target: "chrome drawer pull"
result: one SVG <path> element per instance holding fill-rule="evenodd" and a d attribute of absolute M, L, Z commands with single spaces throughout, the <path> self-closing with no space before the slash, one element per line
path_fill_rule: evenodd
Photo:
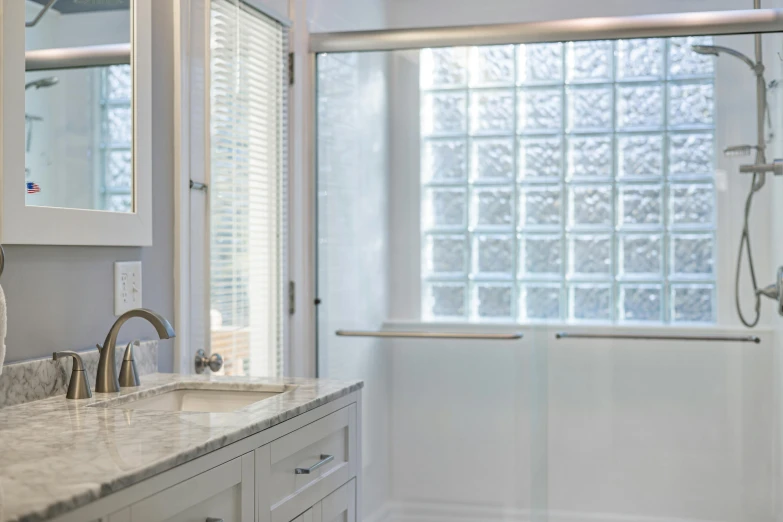
<path fill-rule="evenodd" d="M 320 460 L 309 468 L 295 468 L 295 474 L 309 474 L 324 465 L 334 460 L 334 456 L 330 455 L 320 454 Z"/>
<path fill-rule="evenodd" d="M 225 521 L 221 518 L 216 518 L 210 517 L 206 519 L 206 522 L 223 522 Z"/>

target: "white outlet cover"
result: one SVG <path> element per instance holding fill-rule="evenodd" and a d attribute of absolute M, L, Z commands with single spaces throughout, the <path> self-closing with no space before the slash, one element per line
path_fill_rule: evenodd
<path fill-rule="evenodd" d="M 119 316 L 129 310 L 142 307 L 142 282 L 141 261 L 134 261 L 132 262 L 115 262 L 114 267 L 114 299 L 115 303 L 114 310 L 115 316 Z"/>

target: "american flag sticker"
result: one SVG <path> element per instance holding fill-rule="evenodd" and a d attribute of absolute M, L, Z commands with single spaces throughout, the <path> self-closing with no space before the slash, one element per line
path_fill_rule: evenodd
<path fill-rule="evenodd" d="M 38 193 L 42 190 L 41 189 L 39 185 L 33 182 L 27 182 L 26 185 L 26 190 L 27 194 L 33 194 Z"/>

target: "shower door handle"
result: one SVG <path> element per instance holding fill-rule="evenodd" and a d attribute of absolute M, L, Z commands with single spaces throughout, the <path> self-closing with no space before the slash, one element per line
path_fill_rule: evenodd
<path fill-rule="evenodd" d="M 407 331 L 375 331 L 343 330 L 342 329 L 335 332 L 336 336 L 349 337 L 392 338 L 433 339 L 474 340 L 514 340 L 523 338 L 523 332 L 501 333 L 473 333 L 451 332 L 429 332 Z"/>
<path fill-rule="evenodd" d="M 593 339 L 616 340 L 634 340 L 653 341 L 657 340 L 674 341 L 692 341 L 715 342 L 750 342 L 758 344 L 762 341 L 758 336 L 738 336 L 716 335 L 654 335 L 632 334 L 599 334 L 579 333 L 559 332 L 555 334 L 555 339 Z"/>

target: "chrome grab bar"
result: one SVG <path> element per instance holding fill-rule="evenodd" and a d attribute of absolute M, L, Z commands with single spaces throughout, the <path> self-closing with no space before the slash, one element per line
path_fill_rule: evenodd
<path fill-rule="evenodd" d="M 731 336 L 717 335 L 713 336 L 691 335 L 651 335 L 629 334 L 599 334 L 577 333 L 559 332 L 555 334 L 555 339 L 610 339 L 633 340 L 656 340 L 679 341 L 700 341 L 739 342 L 750 342 L 758 344 L 762 341 L 756 336 Z"/>
<path fill-rule="evenodd" d="M 468 333 L 446 332 L 426 332 L 404 331 L 360 331 L 338 330 L 334 333 L 338 336 L 353 337 L 396 338 L 448 339 L 467 340 L 513 340 L 523 338 L 523 332 L 503 333 Z"/>
<path fill-rule="evenodd" d="M 38 71 L 94 67 L 129 64 L 131 63 L 131 44 L 118 44 L 98 45 L 69 48 L 58 48 L 25 51 L 25 71 Z"/>

